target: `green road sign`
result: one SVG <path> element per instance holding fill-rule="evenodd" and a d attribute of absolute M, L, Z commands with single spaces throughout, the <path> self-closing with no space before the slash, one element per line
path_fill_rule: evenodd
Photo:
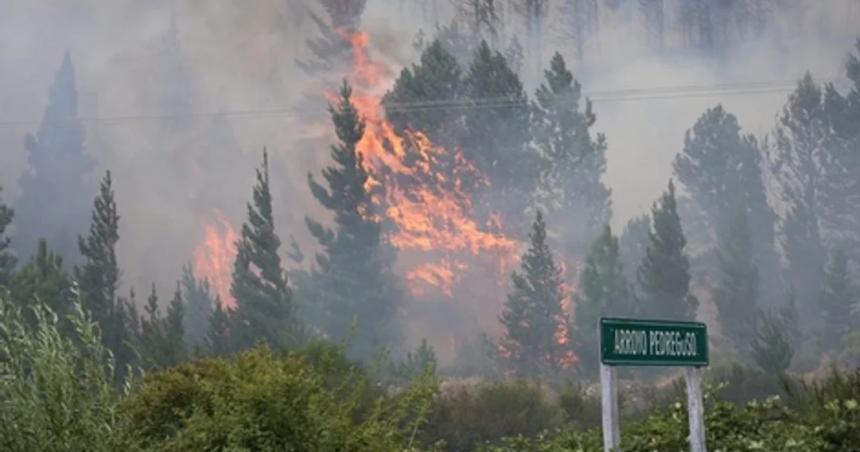
<path fill-rule="evenodd" d="M 601 361 L 605 365 L 651 366 L 706 366 L 708 362 L 708 345 L 706 324 L 698 322 L 689 322 L 609 318 L 600 318 Z"/>

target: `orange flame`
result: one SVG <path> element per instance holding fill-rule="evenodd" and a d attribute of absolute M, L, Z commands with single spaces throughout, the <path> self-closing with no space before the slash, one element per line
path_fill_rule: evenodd
<path fill-rule="evenodd" d="M 234 308 L 236 303 L 230 292 L 232 268 L 236 253 L 236 243 L 238 236 L 235 230 L 221 211 L 213 209 L 213 219 L 203 219 L 202 224 L 204 235 L 204 240 L 197 248 L 194 253 L 194 272 L 201 278 L 206 278 L 222 302 L 227 307 Z"/>
<path fill-rule="evenodd" d="M 362 90 L 355 90 L 351 100 L 366 124 L 365 134 L 357 146 L 371 174 L 365 188 L 377 189 L 374 201 L 380 208 L 379 215 L 392 226 L 386 234 L 387 241 L 402 252 L 412 252 L 420 262 L 405 272 L 413 295 L 426 294 L 429 287 L 451 298 L 459 276 L 468 268 L 464 258 L 485 255 L 494 258 L 499 268 L 504 271 L 510 263 L 515 262 L 518 243 L 501 233 L 501 220 L 496 214 L 484 225 L 474 218 L 472 202 L 466 180 L 473 186 L 489 186 L 489 180 L 458 150 L 450 151 L 434 143 L 421 131 L 405 131 L 400 135 L 385 117 L 381 104 L 381 96 L 370 91 L 379 86 L 387 69 L 370 58 L 367 52 L 369 36 L 362 32 L 347 33 L 339 31 L 353 47 L 353 73 L 350 80 Z"/>

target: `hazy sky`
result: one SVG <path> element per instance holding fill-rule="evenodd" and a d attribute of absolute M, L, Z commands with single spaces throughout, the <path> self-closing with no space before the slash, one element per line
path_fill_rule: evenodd
<path fill-rule="evenodd" d="M 26 164 L 23 135 L 36 129 L 46 102 L 47 90 L 64 53 L 70 51 L 76 67 L 82 117 L 86 118 L 90 150 L 100 163 L 94 179 L 107 167 L 118 173 L 116 184 L 125 226 L 121 252 L 127 267 L 148 266 L 151 260 L 136 262 L 139 251 L 149 251 L 164 230 L 176 227 L 175 239 L 199 232 L 198 220 L 180 213 L 209 189 L 212 196 L 233 191 L 246 200 L 261 147 L 267 145 L 272 153 L 276 189 L 290 194 L 281 199 L 282 233 L 303 236 L 302 216 L 308 211 L 321 214 L 307 191 L 305 175 L 327 159 L 329 130 L 323 119 L 324 103 L 318 78 L 311 79 L 298 70 L 293 59 L 305 55 L 305 38 L 315 31 L 307 16 L 312 0 L 258 0 L 251 2 L 187 0 L 138 2 L 130 0 L 2 0 L 0 20 L 0 180 L 7 202 L 18 196 L 17 181 Z M 729 112 L 736 113 L 744 129 L 761 137 L 769 131 L 788 92 L 743 93 L 707 90 L 716 85 L 795 81 L 809 69 L 817 78 L 841 80 L 843 60 L 860 32 L 860 2 L 853 0 L 804 1 L 763 0 L 759 2 L 785 5 L 758 38 L 735 42 L 720 58 L 683 52 L 670 40 L 662 57 L 644 49 L 635 17 L 636 2 L 630 0 L 616 13 L 601 5 L 600 40 L 582 63 L 571 63 L 585 91 L 610 95 L 621 90 L 644 89 L 646 98 L 595 102 L 598 130 L 606 133 L 609 145 L 606 181 L 613 191 L 615 227 L 648 208 L 671 176 L 671 160 L 681 148 L 684 132 L 707 107 L 722 103 Z M 369 0 L 361 28 L 370 34 L 372 55 L 390 64 L 393 74 L 417 57 L 411 43 L 418 27 L 432 32 L 434 17 L 447 22 L 452 9 L 442 0 L 435 15 L 420 7 L 423 2 L 404 0 Z M 165 101 L 157 96 L 171 14 L 175 16 L 183 64 L 191 81 L 191 111 L 203 114 L 192 137 L 181 143 L 152 137 L 153 118 L 165 112 Z M 198 179 L 192 170 L 182 179 L 194 196 L 172 198 L 163 187 L 157 196 L 133 174 L 148 171 L 151 184 L 171 186 L 163 170 L 181 156 L 164 148 L 200 147 L 202 136 L 213 129 L 227 134 L 209 149 L 186 149 L 205 171 L 215 172 L 218 176 Z M 572 61 L 573 45 L 559 30 L 563 27 L 553 6 L 539 60 L 545 63 L 556 48 Z M 178 264 L 145 271 L 141 279 L 168 281 L 178 275 Z M 160 251 L 163 259 L 179 261 L 190 259 L 188 246 Z M 510 36 L 523 26 L 508 7 L 505 32 Z M 226 116 L 214 127 L 209 113 L 256 111 L 260 113 Z M 650 88 L 672 88 L 685 97 L 671 98 Z M 241 202 L 229 214 L 240 221 Z M 319 96 L 319 102 L 307 104 L 307 95 Z M 678 33 L 670 18 L 667 33 Z M 217 149 L 232 138 L 231 149 Z M 237 163 L 234 148 L 243 156 Z M 328 74 L 336 81 L 342 74 Z M 208 206 L 193 206 L 203 212 Z"/>

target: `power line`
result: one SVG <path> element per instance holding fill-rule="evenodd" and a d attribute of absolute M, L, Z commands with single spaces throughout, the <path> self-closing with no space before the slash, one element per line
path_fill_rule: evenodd
<path fill-rule="evenodd" d="M 575 103 L 586 98 L 594 103 L 629 102 L 652 100 L 664 100 L 737 95 L 766 94 L 789 92 L 795 89 L 797 81 L 787 80 L 777 80 L 703 85 L 692 85 L 665 87 L 598 90 L 582 93 L 582 97 L 556 98 L 556 104 Z M 307 117 L 307 111 L 299 112 L 293 107 L 278 107 L 265 109 L 251 109 L 213 112 L 198 112 L 174 114 L 169 113 L 157 114 L 135 114 L 108 116 L 83 117 L 69 120 L 87 123 L 111 124 L 160 120 L 215 117 L 225 117 L 238 119 L 245 118 L 253 119 L 271 117 L 297 120 Z M 520 98 L 506 97 L 492 97 L 431 101 L 399 102 L 386 103 L 384 107 L 389 112 L 416 112 L 446 110 L 470 110 L 512 108 L 524 108 L 530 105 L 529 101 L 525 96 Z M 10 120 L 0 122 L 0 127 L 29 127 L 41 125 L 43 120 Z M 326 111 L 322 109 L 311 113 L 322 114 Z"/>

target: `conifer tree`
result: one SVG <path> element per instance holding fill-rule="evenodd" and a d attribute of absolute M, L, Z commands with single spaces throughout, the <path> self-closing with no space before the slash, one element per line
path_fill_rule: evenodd
<path fill-rule="evenodd" d="M 790 366 L 795 353 L 791 337 L 796 328 L 796 318 L 792 310 L 793 302 L 790 301 L 789 306 L 776 311 L 772 310 L 760 310 L 756 318 L 755 336 L 751 344 L 752 354 L 755 363 L 764 371 L 771 374 L 783 374 Z"/>
<path fill-rule="evenodd" d="M 37 252 L 13 275 L 9 282 L 9 286 L 13 301 L 20 306 L 30 306 L 38 300 L 47 305 L 50 309 L 61 317 L 68 313 L 71 305 L 71 279 L 64 269 L 62 257 L 49 250 L 45 240 L 39 240 Z"/>
<path fill-rule="evenodd" d="M 537 179 L 538 163 L 535 153 L 528 150 L 526 144 L 529 138 L 529 113 L 527 109 L 497 104 L 502 103 L 527 105 L 527 97 L 519 77 L 509 68 L 505 59 L 499 52 L 492 50 L 484 40 L 476 50 L 464 81 L 464 93 L 475 104 L 492 103 L 476 109 L 465 117 L 466 135 L 463 142 L 465 156 L 476 164 L 477 168 L 488 176 L 494 189 L 507 189 L 518 188 L 530 191 Z"/>
<path fill-rule="evenodd" d="M 407 128 L 424 132 L 436 143 L 447 145 L 453 145 L 457 136 L 461 134 L 459 123 L 462 116 L 445 109 L 430 109 L 422 111 L 409 105 L 431 102 L 446 102 L 457 101 L 462 95 L 462 71 L 454 56 L 446 51 L 439 40 L 435 40 L 421 53 L 420 64 L 402 70 L 392 89 L 385 96 L 383 100 L 389 120 L 400 129 Z"/>
<path fill-rule="evenodd" d="M 149 368 L 163 368 L 175 365 L 182 361 L 186 355 L 183 327 L 182 328 L 184 310 L 180 287 L 178 283 L 173 298 L 167 308 L 166 315 L 162 316 L 160 310 L 155 286 L 153 283 L 150 295 L 147 300 L 147 304 L 144 309 L 146 316 L 140 319 L 140 336 L 139 340 L 141 357 L 145 366 Z"/>
<path fill-rule="evenodd" d="M 392 270 L 394 258 L 393 252 L 383 241 L 380 222 L 375 214 L 371 193 L 365 188 L 369 175 L 360 152 L 355 148 L 364 134 L 364 124 L 351 101 L 351 88 L 344 82 L 337 105 L 329 108 L 339 143 L 331 148 L 332 165 L 322 171 L 327 186 L 321 185 L 309 174 L 310 189 L 316 199 L 334 215 L 334 229 L 327 228 L 316 221 L 306 217 L 306 224 L 323 251 L 316 256 L 316 264 L 311 273 L 305 292 L 306 301 L 320 313 L 319 326 L 330 337 L 348 340 L 348 353 L 359 358 L 368 358 L 377 348 L 396 345 L 400 327 L 394 321 L 404 296 Z"/>
<path fill-rule="evenodd" d="M 2 202 L 2 186 L 0 186 L 0 286 L 8 286 L 11 275 L 17 261 L 15 256 L 12 252 L 10 248 L 11 239 L 7 235 L 7 229 L 10 225 L 14 216 L 14 211 Z"/>
<path fill-rule="evenodd" d="M 185 302 L 182 297 L 181 286 L 178 281 L 173 297 L 167 309 L 165 320 L 165 336 L 168 347 L 167 361 L 169 365 L 174 365 L 179 363 L 187 356 L 187 349 L 185 343 L 184 318 L 185 314 Z"/>
<path fill-rule="evenodd" d="M 742 354 L 746 355 L 755 333 L 755 320 L 758 309 L 758 271 L 753 254 L 753 246 L 750 234 L 746 209 L 738 208 L 733 216 L 731 228 L 721 232 L 718 244 L 718 254 L 720 275 L 712 296 L 717 309 L 722 333 Z"/>
<path fill-rule="evenodd" d="M 30 256 L 37 247 L 38 238 L 45 238 L 54 250 L 68 262 L 77 263 L 76 237 L 87 229 L 88 196 L 90 187 L 85 178 L 94 166 L 94 161 L 86 152 L 84 140 L 85 134 L 84 129 L 78 118 L 78 103 L 74 71 L 70 56 L 66 54 L 50 88 L 48 102 L 42 121 L 36 134 L 27 136 L 25 144 L 29 167 L 20 179 L 21 195 L 15 204 L 16 218 L 16 235 L 13 246 L 19 256 Z"/>
<path fill-rule="evenodd" d="M 584 374 L 591 377 L 595 376 L 598 368 L 598 322 L 600 317 L 609 315 L 614 316 L 630 316 L 632 308 L 631 297 L 619 253 L 619 239 L 612 235 L 611 229 L 607 224 L 602 235 L 592 244 L 591 251 L 586 260 L 586 265 L 580 277 L 580 287 L 574 298 L 574 321 L 571 329 L 573 342 L 580 367 Z"/>
<path fill-rule="evenodd" d="M 834 194 L 832 185 L 840 180 L 831 170 L 832 152 L 834 140 L 833 129 L 828 122 L 821 88 L 807 73 L 788 100 L 779 117 L 775 135 L 774 157 L 772 167 L 788 212 L 783 223 L 783 244 L 788 262 L 786 281 L 790 282 L 797 298 L 799 311 L 806 327 L 818 327 L 817 293 L 821 284 L 826 257 L 825 246 L 827 239 L 839 234 L 832 228 L 834 218 L 842 210 Z"/>
<path fill-rule="evenodd" d="M 503 352 L 501 357 L 507 368 L 521 375 L 549 375 L 556 376 L 563 366 L 570 349 L 569 343 L 559 337 L 560 328 L 566 328 L 567 320 L 562 308 L 562 304 L 566 296 L 564 289 L 561 269 L 555 262 L 546 240 L 546 225 L 539 211 L 529 236 L 530 246 L 521 259 L 521 271 L 511 273 L 512 290 L 508 295 L 500 318 L 504 331 L 500 344 Z"/>
<path fill-rule="evenodd" d="M 684 251 L 686 242 L 677 211 L 674 183 L 670 180 L 668 189 L 652 207 L 652 229 L 649 233 L 649 241 L 645 255 L 639 267 L 637 275 L 642 294 L 640 307 L 645 315 L 656 318 L 669 319 L 695 319 L 698 301 L 689 291 L 690 283 L 689 261 Z"/>
<path fill-rule="evenodd" d="M 140 350 L 141 359 L 144 366 L 148 368 L 158 368 L 161 361 L 163 351 L 163 324 L 158 305 L 158 299 L 155 284 L 152 284 L 150 294 L 147 298 L 147 302 L 144 308 L 145 316 L 140 318 L 140 336 L 138 341 Z"/>
<path fill-rule="evenodd" d="M 238 348 L 252 347 L 259 338 L 274 347 L 282 347 L 295 344 L 300 340 L 292 292 L 287 283 L 287 278 L 278 253 L 281 242 L 275 231 L 269 178 L 268 155 L 264 148 L 262 165 L 256 172 L 257 183 L 253 189 L 253 201 L 247 205 L 248 218 L 242 227 L 241 236 L 236 245 L 237 255 L 234 264 L 231 292 L 237 303 L 232 338 Z"/>
<path fill-rule="evenodd" d="M 101 182 L 99 192 L 95 200 L 88 237 L 78 237 L 79 248 L 83 261 L 81 265 L 74 268 L 75 277 L 80 287 L 80 295 L 83 306 L 91 315 L 100 328 L 103 343 L 113 352 L 117 370 L 117 383 L 122 382 L 125 377 L 126 368 L 134 361 L 133 338 L 129 329 L 129 312 L 116 296 L 120 275 L 115 250 L 115 246 L 119 239 L 119 217 L 112 187 L 111 174 L 108 170 Z"/>
<path fill-rule="evenodd" d="M 210 317 L 214 308 L 214 301 L 208 280 L 197 278 L 191 265 L 187 264 L 183 268 L 181 283 L 183 291 L 183 298 L 187 302 L 185 310 L 183 329 L 185 333 L 185 340 L 189 346 L 201 346 L 205 340 Z"/>
<path fill-rule="evenodd" d="M 860 300 L 860 294 L 854 286 L 849 273 L 847 254 L 843 248 L 835 248 L 824 274 L 822 287 L 819 294 L 819 305 L 822 311 L 823 320 L 822 339 L 822 344 L 825 350 L 838 351 L 841 347 L 844 336 L 854 330 L 855 326 L 853 314 Z"/>
<path fill-rule="evenodd" d="M 719 105 L 706 111 L 685 135 L 684 148 L 676 157 L 673 164 L 674 172 L 690 193 L 695 209 L 704 215 L 702 229 L 707 231 L 706 236 L 719 241 L 732 233 L 738 209 L 746 210 L 751 250 L 759 268 L 760 284 L 760 294 L 772 307 L 783 296 L 779 277 L 780 265 L 774 242 L 774 227 L 776 216 L 768 203 L 762 173 L 762 153 L 755 138 L 751 135 L 742 134 L 736 118 Z M 692 219 L 685 217 L 685 225 Z"/>
<path fill-rule="evenodd" d="M 111 174 L 108 170 L 101 183 L 99 193 L 94 202 L 91 224 L 87 238 L 79 237 L 79 250 L 84 259 L 83 264 L 75 268 L 75 276 L 80 286 L 83 306 L 101 328 L 103 340 L 106 346 L 116 353 L 121 344 L 123 336 L 123 320 L 117 311 L 116 291 L 118 286 L 120 273 L 115 252 L 115 246 L 119 239 L 119 218 L 112 188 Z"/>
<path fill-rule="evenodd" d="M 549 211 L 558 213 L 560 228 L 579 239 L 583 250 L 600 234 L 600 230 L 608 221 L 611 213 L 610 190 L 600 181 L 606 169 L 606 141 L 601 133 L 592 138 L 590 129 L 597 120 L 587 99 L 581 111 L 581 87 L 567 67 L 561 55 L 557 52 L 551 60 L 550 69 L 545 71 L 545 82 L 537 89 L 532 107 L 531 134 L 541 158 L 539 202 Z"/>
<path fill-rule="evenodd" d="M 216 356 L 225 356 L 229 354 L 233 351 L 232 342 L 230 336 L 230 326 L 232 323 L 232 312 L 229 308 L 225 307 L 216 295 L 215 307 L 209 318 L 209 324 L 206 337 L 206 342 L 207 350 L 212 354 Z"/>
<path fill-rule="evenodd" d="M 637 270 L 644 257 L 649 241 L 649 233 L 651 229 L 651 220 L 649 214 L 646 213 L 630 219 L 626 225 L 619 240 L 621 261 L 623 265 L 625 277 L 633 286 L 631 288 L 635 290 L 635 286 L 637 283 Z"/>

